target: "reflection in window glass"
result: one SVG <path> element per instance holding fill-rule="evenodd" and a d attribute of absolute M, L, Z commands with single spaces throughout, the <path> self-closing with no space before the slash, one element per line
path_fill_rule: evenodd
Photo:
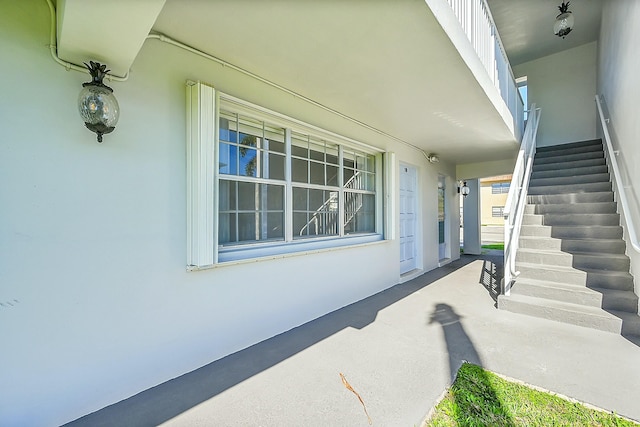
<path fill-rule="evenodd" d="M 236 181 L 220 179 L 219 188 L 219 226 L 218 239 L 220 244 L 233 243 L 254 242 L 268 240 L 282 240 L 284 236 L 284 186 L 251 182 Z"/>

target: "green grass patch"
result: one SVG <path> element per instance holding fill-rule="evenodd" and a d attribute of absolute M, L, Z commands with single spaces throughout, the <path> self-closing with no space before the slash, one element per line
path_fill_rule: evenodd
<path fill-rule="evenodd" d="M 539 391 L 518 383 L 508 381 L 475 365 L 464 363 L 458 372 L 454 382 L 443 399 L 436 407 L 431 417 L 424 423 L 422 427 L 467 426 L 471 427 L 498 426 L 512 427 L 519 426 L 610 426 L 623 427 L 640 425 L 610 413 L 599 411 L 546 392 Z"/>
<path fill-rule="evenodd" d="M 504 243 L 497 243 L 495 244 L 487 244 L 480 246 L 484 249 L 489 249 L 504 250 Z"/>

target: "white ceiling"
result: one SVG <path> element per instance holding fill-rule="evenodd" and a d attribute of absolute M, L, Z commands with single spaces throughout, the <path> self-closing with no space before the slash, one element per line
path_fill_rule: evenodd
<path fill-rule="evenodd" d="M 340 112 L 455 163 L 460 163 L 512 157 L 515 142 L 506 125 L 436 19 L 424 0 L 387 0 L 355 1 L 333 0 L 212 1 L 196 0 L 167 0 L 153 29 L 247 70 Z"/>
<path fill-rule="evenodd" d="M 556 17 L 559 13 L 558 6 L 563 2 L 559 0 L 487 0 L 506 51 L 512 66 L 581 45 L 598 39 L 599 35 L 602 6 L 602 0 L 571 0 L 569 10 L 574 14 L 575 26 L 573 31 L 563 39 L 553 34 L 553 25 Z"/>

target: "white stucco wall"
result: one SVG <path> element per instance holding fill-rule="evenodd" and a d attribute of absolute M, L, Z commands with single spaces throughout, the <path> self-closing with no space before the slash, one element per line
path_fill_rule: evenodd
<path fill-rule="evenodd" d="M 541 119 L 537 136 L 537 146 L 545 146 L 594 139 L 596 135 L 595 117 L 596 113 L 594 98 L 596 91 L 596 70 L 597 42 L 593 42 L 515 66 L 513 70 L 516 78 L 527 77 L 529 107 L 534 103 L 542 109 Z"/>
<path fill-rule="evenodd" d="M 620 0 L 613 2 L 603 2 L 603 12 L 598 53 L 598 93 L 604 95 L 606 107 L 609 112 L 610 119 L 609 130 L 613 138 L 614 148 L 620 152 L 617 158 L 623 177 L 623 185 L 628 198 L 631 212 L 623 213 L 631 218 L 636 228 L 636 232 L 640 231 L 640 217 L 638 183 L 640 179 L 640 147 L 637 143 L 640 139 L 640 122 L 638 118 L 638 101 L 640 97 L 640 83 L 638 79 L 638 70 L 640 70 L 640 55 L 638 55 L 638 44 L 640 40 L 640 3 L 635 0 Z M 631 259 L 631 270 L 635 277 L 635 294 L 640 294 L 639 278 L 640 274 L 640 255 L 627 242 L 627 253 Z M 629 242 L 628 230 L 625 226 L 625 240 Z"/>
<path fill-rule="evenodd" d="M 3 2 L 0 17 L 0 85 L 0 334 L 3 348 L 0 352 L 0 425 L 57 425 L 76 418 L 399 283 L 399 242 L 387 241 L 364 246 L 241 264 L 190 273 L 186 272 L 185 80 L 205 80 L 224 92 L 358 140 L 396 152 L 396 160 L 417 166 L 420 192 L 421 267 L 428 271 L 438 265 L 437 174 L 448 175 L 449 212 L 458 213 L 454 166 L 446 163 L 430 164 L 413 149 L 393 143 L 375 133 L 226 68 L 154 40 L 145 42 L 127 82 L 111 82 L 123 112 L 116 130 L 97 145 L 94 134 L 85 129 L 76 110 L 76 97 L 89 75 L 67 70 L 53 62 L 48 52 L 49 16 L 45 1 Z M 450 221 L 451 242 L 459 242 L 458 221 Z M 399 196 L 393 193 L 396 209 Z"/>

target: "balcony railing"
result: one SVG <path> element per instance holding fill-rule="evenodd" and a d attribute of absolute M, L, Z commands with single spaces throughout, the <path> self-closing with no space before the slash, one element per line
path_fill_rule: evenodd
<path fill-rule="evenodd" d="M 511 113 L 514 120 L 514 134 L 520 140 L 523 134 L 524 122 L 524 105 L 519 93 L 511 67 L 486 0 L 447 0 L 487 72 Z"/>

